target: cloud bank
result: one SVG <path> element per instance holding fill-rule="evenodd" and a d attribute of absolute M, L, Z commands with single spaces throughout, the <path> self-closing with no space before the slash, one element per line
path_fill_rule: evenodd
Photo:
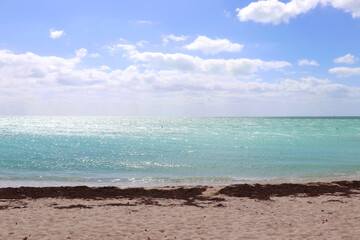
<path fill-rule="evenodd" d="M 137 53 L 134 57 L 142 61 L 153 61 L 158 58 L 160 68 L 164 66 L 174 66 L 169 70 L 147 68 L 142 70 L 140 66 L 131 65 L 124 69 L 116 69 L 112 70 L 105 65 L 98 68 L 87 68 L 83 69 L 76 67 L 86 55 L 87 50 L 83 48 L 75 51 L 75 57 L 67 59 L 53 56 L 40 56 L 33 53 L 17 54 L 7 50 L 0 50 L 0 86 L 9 88 L 18 86 L 27 87 L 60 87 L 68 86 L 81 89 L 102 89 L 108 91 L 113 91 L 117 89 L 122 91 L 167 92 L 179 91 L 212 92 L 227 92 L 231 95 L 240 93 L 244 96 L 269 96 L 273 94 L 286 95 L 294 93 L 319 94 L 328 94 L 341 91 L 347 94 L 354 93 L 354 89 L 340 84 L 333 84 L 328 80 L 309 77 L 298 80 L 286 79 L 276 82 L 243 81 L 235 74 L 225 75 L 219 79 L 217 71 L 209 71 L 213 66 L 207 66 L 208 60 L 191 59 L 188 61 L 204 61 L 198 70 L 190 71 L 183 71 L 172 58 L 179 57 L 180 61 L 185 61 L 182 56 L 157 53 Z M 266 62 L 259 60 L 250 61 L 245 59 L 245 63 L 240 62 L 240 70 L 228 70 L 232 71 L 249 73 L 264 68 L 282 67 L 284 63 Z M 221 65 L 234 64 L 231 60 L 229 63 L 221 62 Z M 250 70 L 244 70 L 251 65 Z M 243 70 L 242 64 L 246 66 Z M 170 63 L 165 63 L 168 59 Z"/>
<path fill-rule="evenodd" d="M 292 65 L 285 61 L 264 61 L 260 59 L 250 59 L 246 58 L 232 59 L 203 59 L 199 57 L 180 53 L 170 54 L 159 52 L 141 52 L 137 51 L 135 46 L 127 44 L 116 44 L 108 48 L 112 54 L 113 53 L 123 49 L 127 53 L 124 55 L 136 63 L 137 62 L 145 62 L 149 68 L 166 68 L 195 73 L 215 74 L 236 75 L 247 75 L 261 71 L 274 70 L 279 70 Z"/>
<path fill-rule="evenodd" d="M 333 84 L 330 80 L 311 77 L 296 79 L 282 79 L 274 81 L 258 81 L 252 74 L 268 70 L 280 70 L 290 64 L 286 62 L 276 61 L 265 61 L 257 59 L 203 59 L 183 54 L 169 54 L 153 52 L 138 52 L 135 47 L 130 47 L 125 44 L 117 44 L 115 48 L 129 49 L 123 57 L 133 60 L 132 64 L 123 69 L 112 69 L 104 65 L 94 68 L 81 68 L 81 62 L 88 56 L 86 48 L 75 50 L 73 58 L 64 58 L 53 56 L 41 56 L 31 52 L 20 54 L 16 54 L 8 50 L 0 50 L 0 108 L 3 114 L 18 109 L 26 108 L 33 114 L 41 113 L 41 109 L 48 114 L 57 113 L 56 109 L 68 109 L 69 114 L 81 114 L 85 109 L 93 111 L 98 105 L 98 112 L 105 113 L 108 105 L 110 112 L 122 106 L 126 111 L 118 113 L 148 113 L 146 109 L 157 109 L 161 106 L 168 108 L 165 112 L 178 111 L 185 106 L 193 106 L 196 102 L 200 106 L 192 113 L 197 113 L 201 110 L 204 103 L 212 107 L 243 102 L 275 101 L 279 103 L 292 101 L 296 104 L 302 104 L 307 101 L 330 99 L 342 99 L 358 101 L 360 97 L 360 89 L 339 84 Z M 136 106 L 145 106 L 142 110 L 136 111 Z M 246 107 L 246 111 L 250 114 L 250 109 Z"/>

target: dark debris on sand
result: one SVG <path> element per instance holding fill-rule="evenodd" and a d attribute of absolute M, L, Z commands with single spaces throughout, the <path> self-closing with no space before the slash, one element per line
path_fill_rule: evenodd
<path fill-rule="evenodd" d="M 123 189 L 115 187 L 97 187 L 77 186 L 75 187 L 30 187 L 8 188 L 0 188 L 0 199 L 23 199 L 28 198 L 32 199 L 49 198 L 83 199 L 90 199 L 95 200 L 102 199 L 125 198 L 130 199 L 145 198 L 152 198 L 173 199 L 186 200 L 190 198 L 198 199 L 206 189 L 206 187 L 202 187 L 182 188 L 182 187 L 171 189 L 155 189 L 133 188 L 127 188 Z"/>
<path fill-rule="evenodd" d="M 75 209 L 79 208 L 84 209 L 89 209 L 93 208 L 92 206 L 88 206 L 80 204 L 76 204 L 78 205 L 63 206 L 58 206 L 53 208 L 60 209 Z"/>
<path fill-rule="evenodd" d="M 196 187 L 184 188 L 182 187 L 166 189 L 129 188 L 123 189 L 115 187 L 96 187 L 79 186 L 75 187 L 30 187 L 8 188 L 0 188 L 0 199 L 29 199 L 54 198 L 98 200 L 105 199 L 119 199 L 123 198 L 130 199 L 138 199 L 134 204 L 129 204 L 113 203 L 112 206 L 125 206 L 146 205 L 163 206 L 158 202 L 153 199 L 171 199 L 184 200 L 183 205 L 190 205 L 200 207 L 195 201 L 222 201 L 225 199 L 206 197 L 202 196 L 202 193 L 208 188 L 204 187 Z M 87 208 L 92 208 L 87 206 L 73 205 L 64 207 L 52 206 L 58 209 Z"/>
<path fill-rule="evenodd" d="M 204 203 L 205 201 L 212 202 L 221 202 L 225 200 L 224 198 L 214 197 L 206 197 L 202 195 L 208 187 L 204 186 L 198 187 L 179 187 L 164 189 L 127 188 L 123 189 L 115 187 L 96 187 L 79 186 L 75 187 L 30 187 L 8 188 L 0 188 L 0 199 L 29 199 L 52 198 L 79 199 L 89 199 L 93 200 L 108 199 L 119 199 L 123 198 L 130 199 L 140 199 L 135 204 L 156 205 L 161 206 L 155 199 L 171 199 L 184 200 L 184 205 L 199 206 L 197 202 Z M 255 185 L 244 184 L 232 185 L 221 188 L 217 193 L 233 197 L 243 197 L 262 200 L 268 200 L 272 197 L 293 196 L 307 196 L 334 195 L 347 196 L 360 193 L 360 181 L 339 181 L 328 183 L 318 183 L 296 184 L 287 183 L 279 184 L 253 184 Z"/>
<path fill-rule="evenodd" d="M 336 182 L 326 183 L 316 182 L 318 183 L 296 184 L 287 183 L 279 184 L 257 184 L 251 185 L 247 184 L 231 185 L 223 188 L 219 190 L 217 194 L 221 194 L 233 197 L 244 197 L 261 200 L 270 200 L 270 197 L 296 196 L 313 197 L 323 195 L 332 195 L 349 196 L 352 194 L 359 194 L 360 186 L 360 181 L 338 181 Z"/>

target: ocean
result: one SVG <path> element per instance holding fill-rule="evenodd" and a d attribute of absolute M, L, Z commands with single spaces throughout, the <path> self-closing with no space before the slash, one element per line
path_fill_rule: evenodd
<path fill-rule="evenodd" d="M 64 185 L 113 186 L 128 187 L 182 185 L 222 185 L 239 183 L 316 181 L 360 178 L 360 117 L 310 117 L 244 118 L 160 117 L 0 117 L 0 187 L 31 186 L 60 186 Z"/>

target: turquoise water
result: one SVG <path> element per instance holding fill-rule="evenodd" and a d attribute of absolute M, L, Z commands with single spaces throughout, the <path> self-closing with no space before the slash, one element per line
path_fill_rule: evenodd
<path fill-rule="evenodd" d="M 0 186 L 32 185 L 36 186 L 63 185 L 96 185 L 143 186 L 202 184 L 226 184 L 248 182 L 314 180 L 342 178 L 356 178 L 360 176 L 360 118 L 196 118 L 186 117 L 182 118 L 152 117 L 0 117 Z"/>

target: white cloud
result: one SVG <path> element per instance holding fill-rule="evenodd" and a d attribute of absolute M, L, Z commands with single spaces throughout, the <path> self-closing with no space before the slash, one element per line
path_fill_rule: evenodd
<path fill-rule="evenodd" d="M 96 58 L 102 56 L 98 53 L 91 53 L 90 55 L 89 53 L 89 57 L 94 58 Z"/>
<path fill-rule="evenodd" d="M 51 29 L 49 30 L 50 32 L 50 38 L 54 39 L 59 38 L 65 35 L 65 34 L 64 30 L 57 30 Z"/>
<path fill-rule="evenodd" d="M 149 67 L 160 68 L 166 68 L 175 69 L 183 71 L 202 73 L 215 74 L 245 75 L 255 73 L 259 71 L 264 71 L 272 69 L 279 70 L 291 65 L 290 63 L 283 61 L 265 61 L 258 59 L 249 59 L 245 58 L 235 59 L 203 59 L 201 58 L 179 53 L 173 54 L 166 54 L 159 52 L 146 52 L 130 51 L 128 57 L 136 62 L 139 61 L 148 63 Z"/>
<path fill-rule="evenodd" d="M 147 67 L 154 68 L 168 68 L 183 71 L 213 74 L 247 75 L 255 73 L 259 71 L 275 70 L 279 70 L 292 65 L 285 61 L 264 61 L 260 59 L 250 59 L 246 58 L 232 59 L 202 59 L 202 58 L 180 53 L 171 54 L 167 54 L 160 52 L 139 52 L 134 45 L 128 44 L 115 44 L 108 47 L 111 54 L 113 54 L 118 51 L 124 51 L 123 57 L 124 56 L 135 62 L 147 62 Z"/>
<path fill-rule="evenodd" d="M 105 71 L 107 71 L 111 69 L 111 68 L 105 65 L 101 65 L 103 66 L 100 66 L 100 70 Z"/>
<path fill-rule="evenodd" d="M 127 42 L 127 40 L 121 37 L 117 39 L 120 40 L 118 41 L 125 43 Z"/>
<path fill-rule="evenodd" d="M 323 95 L 335 97 L 341 97 L 348 96 L 352 90 L 348 87 L 344 85 L 338 84 L 333 84 L 327 79 L 319 79 L 311 76 L 309 77 L 305 77 L 300 79 L 300 81 L 291 79 L 287 79 L 282 81 L 276 85 L 279 91 L 288 94 L 293 94 L 297 93 L 308 94 Z M 359 91 L 359 89 L 356 90 Z"/>
<path fill-rule="evenodd" d="M 76 65 L 80 62 L 82 58 L 86 56 L 87 50 L 83 48 L 75 51 L 75 57 L 68 59 L 52 56 L 40 56 L 30 52 L 23 54 L 15 54 L 7 50 L 0 50 L 0 75 L 3 76 L 3 83 L 14 84 L 20 87 L 28 85 L 30 86 L 39 84 L 42 85 L 56 84 L 65 85 L 74 85 L 93 84 L 97 82 L 103 81 L 103 72 L 96 69 L 89 69 L 77 70 Z"/>
<path fill-rule="evenodd" d="M 153 24 L 153 22 L 148 20 L 139 20 L 135 21 L 137 24 Z"/>
<path fill-rule="evenodd" d="M 136 44 L 137 47 L 143 47 L 148 44 L 148 41 L 142 40 L 140 42 L 139 40 Z"/>
<path fill-rule="evenodd" d="M 358 0 L 329 0 L 329 1 L 334 8 L 337 8 L 342 9 L 346 12 L 347 12 L 351 13 L 353 18 L 360 17 L 360 1 Z"/>
<path fill-rule="evenodd" d="M 176 36 L 172 34 L 168 35 L 162 38 L 163 44 L 166 45 L 169 41 L 170 40 L 175 42 L 179 42 L 184 41 L 189 37 L 187 36 Z"/>
<path fill-rule="evenodd" d="M 133 45 L 124 43 L 120 43 L 118 44 L 114 44 L 110 46 L 107 47 L 110 53 L 110 54 L 114 54 L 119 51 L 125 51 L 129 52 L 137 50 L 135 49 L 137 48 Z"/>
<path fill-rule="evenodd" d="M 354 56 L 350 54 L 346 54 L 345 56 L 339 57 L 335 59 L 334 60 L 335 63 L 341 63 L 350 64 L 354 64 L 357 60 L 358 59 Z"/>
<path fill-rule="evenodd" d="M 312 9 L 316 7 L 321 0 L 292 0 L 288 3 L 284 3 L 277 0 L 266 0 L 264 1 L 253 2 L 249 4 L 249 5 L 242 9 L 237 9 L 239 21 L 247 21 L 251 20 L 256 22 L 267 23 L 272 23 L 275 25 L 279 24 L 282 22 L 288 23 L 291 18 L 296 16 L 302 13 L 305 13 Z"/>
<path fill-rule="evenodd" d="M 83 48 L 82 48 L 80 49 L 79 49 L 75 51 L 76 57 L 80 58 L 84 58 L 87 54 L 87 49 Z"/>
<path fill-rule="evenodd" d="M 319 66 L 319 65 L 315 60 L 301 59 L 302 60 L 298 60 L 298 65 L 301 66 L 307 65 L 314 66 Z"/>
<path fill-rule="evenodd" d="M 353 68 L 347 67 L 337 67 L 329 69 L 329 73 L 338 75 L 336 76 L 341 78 L 345 77 L 349 77 L 353 76 L 360 75 L 360 67 Z"/>
<path fill-rule="evenodd" d="M 329 5 L 335 8 L 341 9 L 346 12 L 350 12 L 354 18 L 356 17 L 360 17 L 360 2 L 357 0 L 292 0 L 286 3 L 281 2 L 277 0 L 260 0 L 262 1 L 252 2 L 247 6 L 241 9 L 237 9 L 238 15 L 237 15 L 240 21 L 251 21 L 263 23 L 271 23 L 275 25 L 279 24 L 283 22 L 288 23 L 290 19 L 296 17 L 297 15 L 306 13 L 318 6 L 319 4 L 324 5 Z"/>
<path fill-rule="evenodd" d="M 242 50 L 243 46 L 243 45 L 236 43 L 232 43 L 227 39 L 218 39 L 214 40 L 209 38 L 205 36 L 200 36 L 195 39 L 195 41 L 189 44 L 184 46 L 184 48 L 191 50 L 200 50 L 204 52 L 206 54 L 216 54 L 220 52 L 237 52 Z"/>

